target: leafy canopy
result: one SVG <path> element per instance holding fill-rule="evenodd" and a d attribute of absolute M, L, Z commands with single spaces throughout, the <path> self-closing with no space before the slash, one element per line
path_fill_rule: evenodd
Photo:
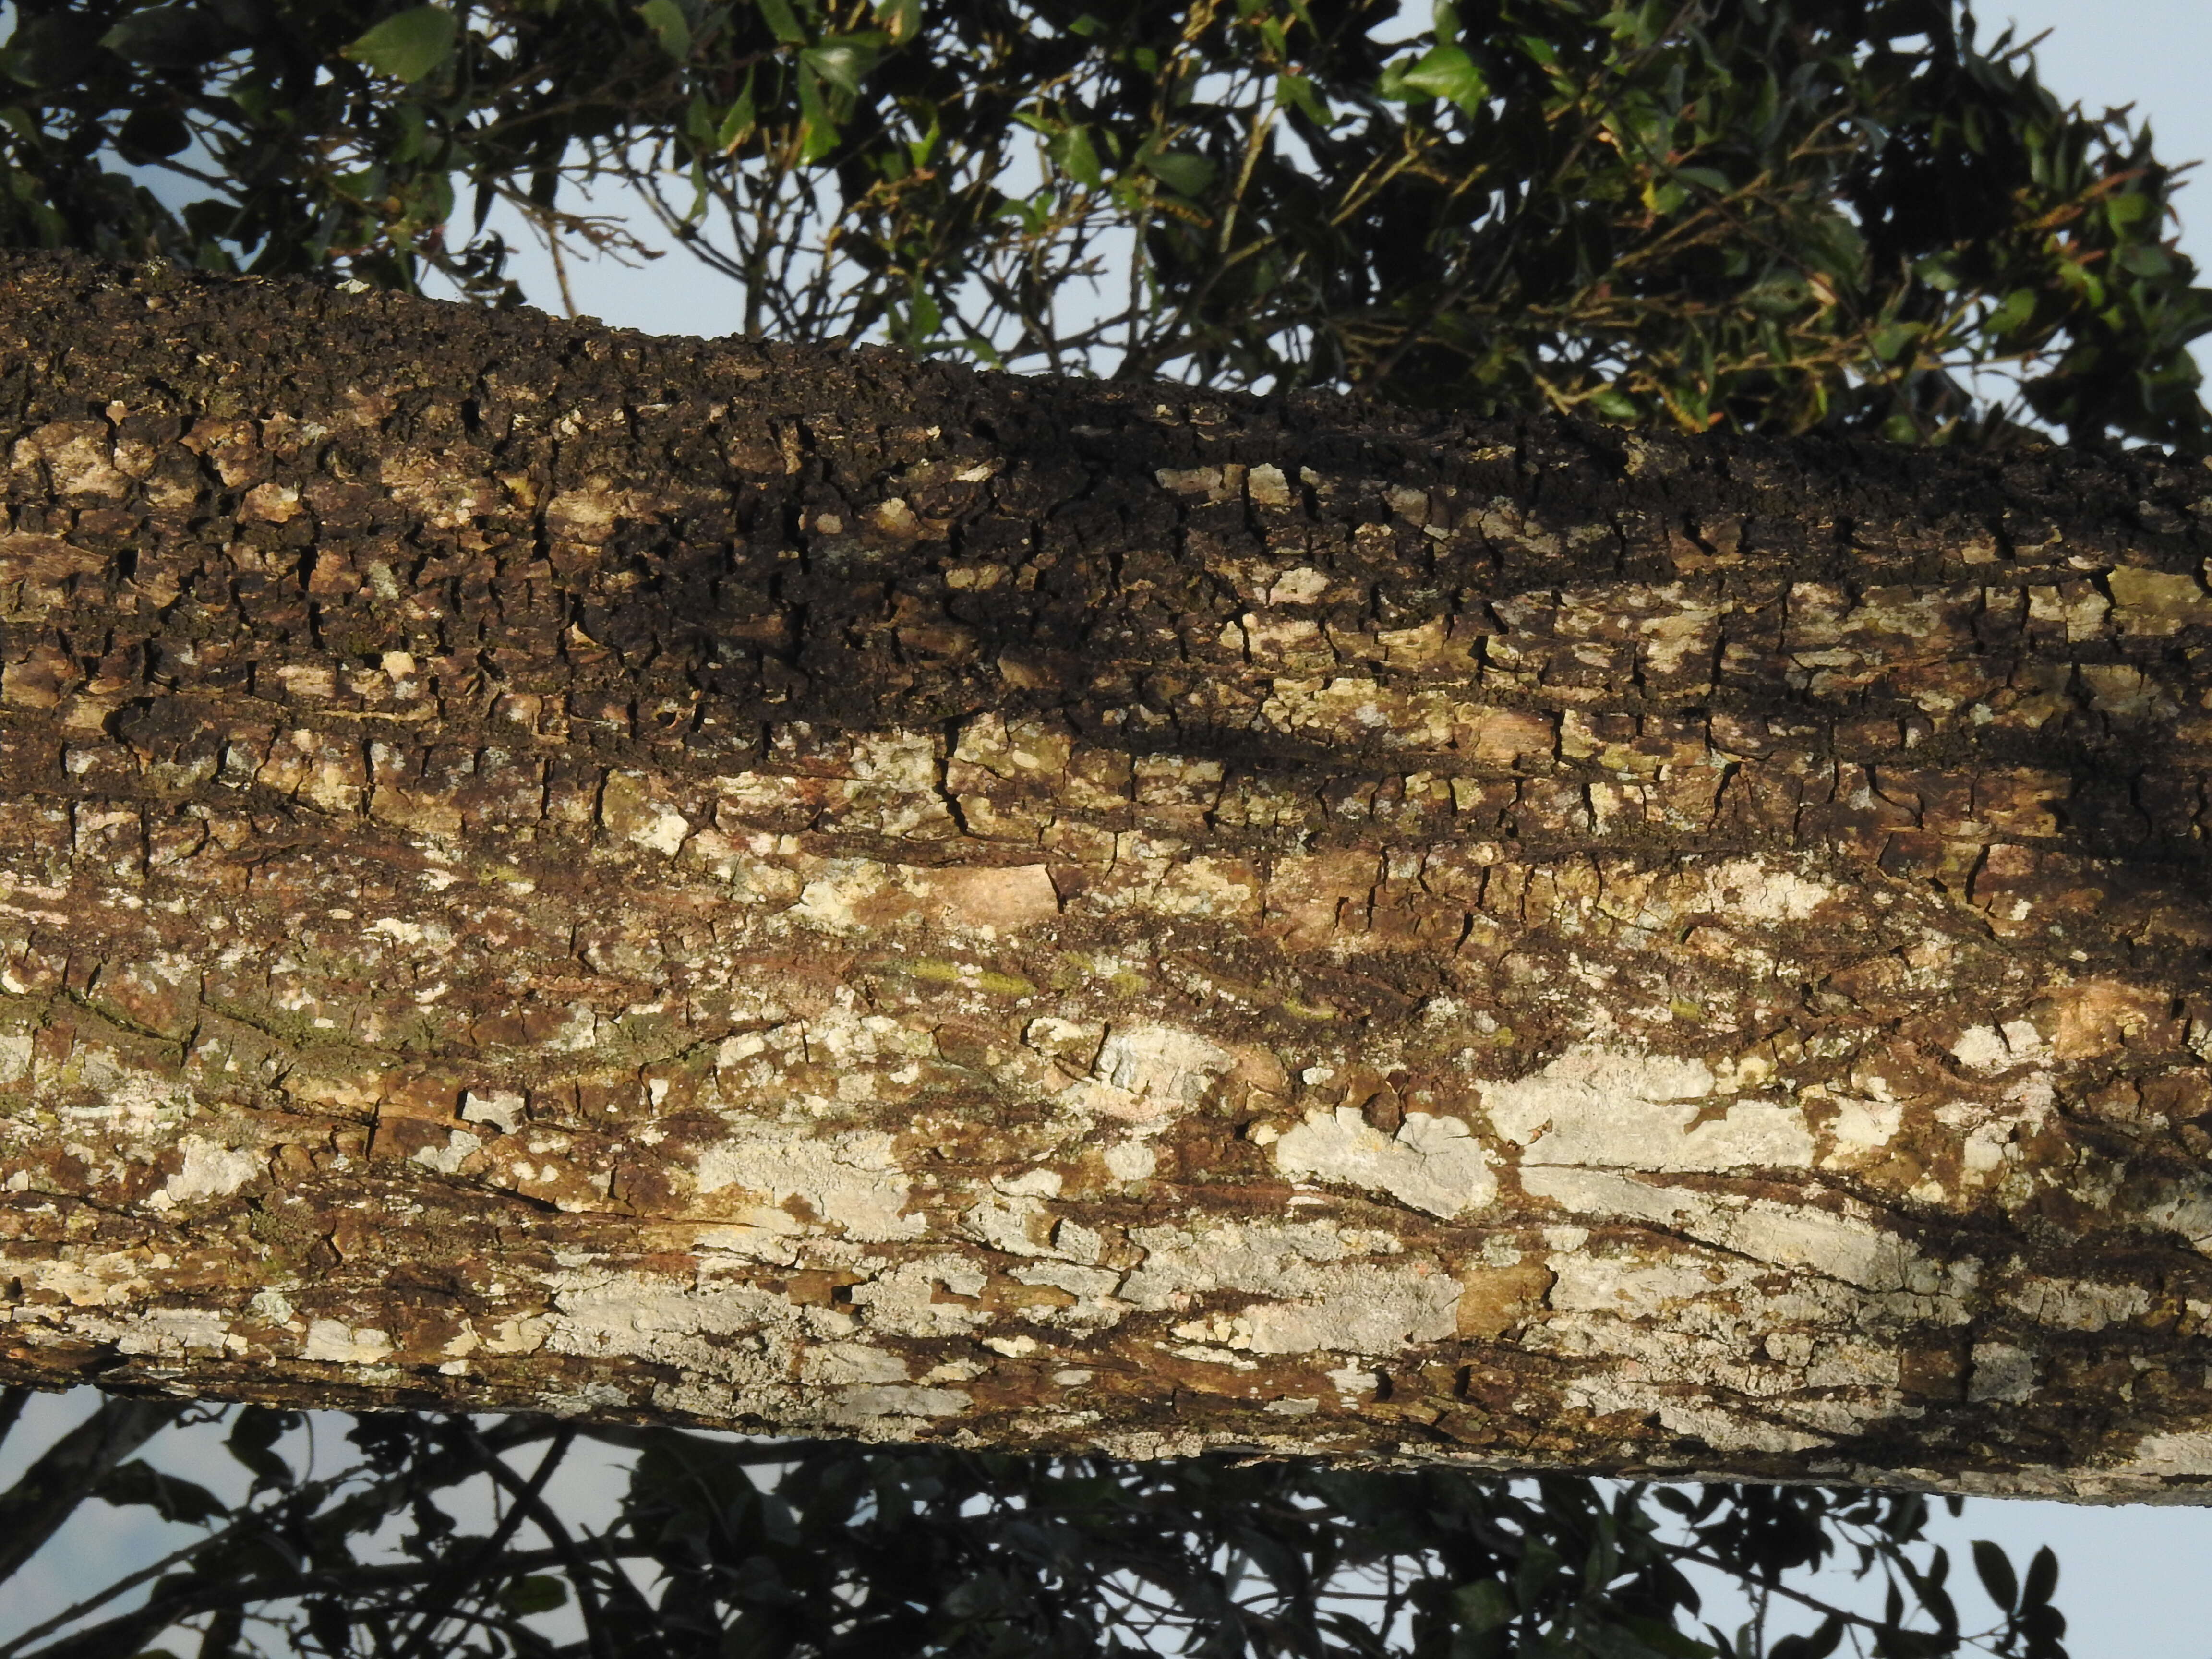
<path fill-rule="evenodd" d="M 1982 1653 L 2013 1659 L 2064 1659 L 2056 1559 L 2046 1547 L 2020 1573 L 1995 1544 L 1975 1542 L 1972 1559 L 1996 1618 L 1978 1628 L 1953 1602 L 1947 1552 L 1927 1540 L 1924 1498 L 1758 1486 L 1707 1486 L 1701 1496 L 1565 1478 L 1485 1481 L 1448 1468 L 1380 1472 L 1206 1457 L 1152 1462 L 981 1455 L 940 1448 L 765 1442 L 546 1419 L 356 1414 L 337 1458 L 317 1457 L 296 1413 L 110 1400 L 0 1498 L 0 1574 L 39 1571 L 38 1547 L 83 1499 L 144 1508 L 195 1531 L 169 1558 L 0 1643 L 0 1659 L 241 1659 L 260 1654 L 318 1659 L 1123 1659 L 1165 1653 L 1213 1659 L 1808 1659 L 1843 1653 L 1911 1659 Z M 236 1501 L 138 1459 L 99 1459 L 121 1422 L 152 1411 L 223 1447 L 251 1480 Z M 629 1454 L 629 1483 L 603 1528 L 560 1513 L 546 1495 L 564 1460 L 597 1441 Z M 1735 1580 L 1753 1617 L 1731 1629 L 1713 1623 L 1685 1568 Z M 1823 1565 L 1855 1574 L 1881 1613 L 1831 1603 Z M 26 1390 L 0 1395 L 0 1439 Z"/>
<path fill-rule="evenodd" d="M 732 328 L 810 338 L 866 336 L 1020 368 L 1182 375 L 1222 386 L 1353 386 L 1399 401 L 1494 410 L 1546 405 L 1684 428 L 1858 430 L 1908 442 L 1988 440 L 2031 414 L 2084 441 L 2118 434 L 2205 452 L 2212 434 L 2186 344 L 2212 325 L 2212 295 L 2170 240 L 2176 171 L 2156 158 L 2147 126 L 2062 106 L 2008 36 L 1984 48 L 1958 0 L 1462 0 L 1410 33 L 1391 0 L 477 0 L 406 6 L 390 0 L 16 0 L 17 31 L 0 56 L 0 240 L 415 286 L 434 272 L 486 301 L 516 298 L 489 211 L 502 198 L 560 242 L 636 249 L 620 221 L 577 212 L 585 185 L 633 187 L 667 235 L 730 280 Z"/>

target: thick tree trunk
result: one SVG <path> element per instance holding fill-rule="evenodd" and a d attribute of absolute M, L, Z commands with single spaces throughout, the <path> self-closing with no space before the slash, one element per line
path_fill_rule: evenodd
<path fill-rule="evenodd" d="M 1162 387 L 995 379 L 877 354 L 665 339 L 406 300 L 9 256 L 0 268 L 0 452 L 11 459 L 0 562 L 0 1105 L 4 1380 L 311 1404 L 459 1406 L 1146 1455 L 1221 1448 L 2111 1497 L 2212 1487 L 2212 1136 L 2205 797 L 2212 702 L 2202 469 L 2046 451 L 1997 460 L 1425 421 L 1326 398 L 1264 404 Z"/>

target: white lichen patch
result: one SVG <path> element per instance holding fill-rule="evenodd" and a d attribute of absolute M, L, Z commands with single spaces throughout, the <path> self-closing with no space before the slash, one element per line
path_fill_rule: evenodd
<path fill-rule="evenodd" d="M 258 1152 L 231 1147 L 196 1134 L 185 1134 L 178 1144 L 183 1156 L 183 1167 L 166 1182 L 161 1194 L 171 1203 L 182 1203 L 230 1195 L 266 1173 L 266 1156 Z"/>
<path fill-rule="evenodd" d="M 971 1402 L 971 1395 L 961 1390 L 896 1384 L 857 1387 L 842 1391 L 829 1405 L 821 1420 L 842 1426 L 896 1429 L 897 1419 L 942 1418 L 964 1412 Z"/>
<path fill-rule="evenodd" d="M 1106 1029 L 1103 1022 L 1071 1020 L 1054 1016 L 1042 1016 L 1029 1022 L 1023 1030 L 1023 1040 L 1033 1051 L 1053 1060 L 1079 1075 L 1092 1071 L 1103 1042 Z"/>
<path fill-rule="evenodd" d="M 1532 1196 L 1549 1198 L 1578 1216 L 1620 1218 L 1650 1222 L 1759 1262 L 1820 1275 L 1869 1292 L 1937 1297 L 1946 1293 L 1955 1272 L 1924 1260 L 1909 1243 L 1869 1220 L 1831 1210 L 1648 1182 L 1630 1175 L 1600 1170 L 1540 1166 L 1524 1170 L 1522 1183 Z M 1576 1258 L 1565 1255 L 1552 1259 L 1555 1273 Z"/>
<path fill-rule="evenodd" d="M 2162 1193 L 2136 1212 L 2138 1218 L 2145 1224 L 2178 1233 L 2199 1252 L 2212 1255 L 2212 1184 L 2199 1178 Z"/>
<path fill-rule="evenodd" d="M 793 1338 L 805 1334 L 836 1335 L 837 1331 L 809 1332 L 805 1316 L 817 1310 L 797 1309 L 781 1295 L 748 1285 L 717 1283 L 694 1286 L 667 1278 L 629 1272 L 568 1274 L 555 1281 L 554 1312 L 546 1322 L 544 1347 L 548 1352 L 595 1357 L 631 1357 L 678 1368 L 702 1377 L 754 1383 L 784 1381 Z"/>
<path fill-rule="evenodd" d="M 1583 1044 L 1570 1049 L 1531 1078 L 1481 1084 L 1484 1109 L 1500 1134 L 1525 1148 L 1522 1166 L 1557 1165 L 1673 1171 L 1811 1167 L 1814 1140 L 1801 1111 L 1788 1104 L 1736 1098 L 1718 1112 L 1705 1103 L 1715 1093 L 1713 1073 L 1703 1061 Z"/>
<path fill-rule="evenodd" d="M 781 1206 L 794 1198 L 847 1238 L 861 1242 L 887 1242 L 921 1237 L 928 1228 L 925 1217 L 906 1213 L 911 1187 L 893 1151 L 893 1137 L 882 1132 L 856 1130 L 820 1139 L 762 1127 L 703 1151 L 696 1164 L 696 1182 L 702 1194 L 734 1188 L 759 1195 L 768 1206 Z"/>
<path fill-rule="evenodd" d="M 1181 1346 L 1162 1345 L 1174 1358 L 1190 1363 L 1220 1365 L 1237 1370 L 1257 1370 L 1258 1362 L 1227 1348 L 1212 1346 L 1200 1344 Z"/>
<path fill-rule="evenodd" d="M 478 1136 L 465 1131 L 452 1130 L 444 1146 L 423 1146 L 409 1154 L 409 1160 L 448 1176 L 459 1172 L 472 1157 L 482 1150 L 483 1143 Z"/>
<path fill-rule="evenodd" d="M 806 882 L 791 914 L 795 917 L 823 928 L 841 932 L 857 931 L 869 924 L 860 910 L 880 900 L 895 882 L 891 868 L 874 860 L 846 859 L 824 861 L 818 874 Z"/>
<path fill-rule="evenodd" d="M 2139 1285 L 2038 1277 L 2027 1280 L 2003 1294 L 2002 1299 L 2021 1314 L 2046 1327 L 2081 1331 L 2096 1331 L 2135 1319 L 2148 1312 L 2154 1304 L 2149 1291 Z"/>
<path fill-rule="evenodd" d="M 37 1302 L 52 1296 L 75 1308 L 121 1307 L 146 1300 L 150 1286 L 145 1273 L 150 1264 L 136 1252 L 99 1252 L 41 1259 L 0 1255 L 0 1283 L 19 1282 L 18 1301 Z"/>
<path fill-rule="evenodd" d="M 1493 1200 L 1498 1188 L 1486 1152 L 1460 1118 L 1410 1112 L 1395 1135 L 1387 1136 L 1367 1122 L 1356 1108 L 1340 1108 L 1334 1112 L 1314 1112 L 1273 1142 L 1273 1153 L 1277 1169 L 1288 1176 L 1306 1177 L 1389 1194 L 1401 1203 L 1447 1218 L 1479 1208 Z"/>
<path fill-rule="evenodd" d="M 1829 884 L 1807 878 L 1786 867 L 1749 857 L 1723 862 L 1705 874 L 1703 908 L 1739 921 L 1765 923 L 1807 921 L 1824 905 L 1836 896 L 1837 890 Z"/>
<path fill-rule="evenodd" d="M 1959 1138 L 1962 1169 L 1969 1178 L 1986 1178 L 2004 1165 L 2018 1140 L 2041 1127 L 2055 1111 L 2056 1092 L 2051 1079 L 2039 1071 L 2012 1083 L 1996 1099 L 1949 1102 L 1935 1109 L 1935 1120 Z"/>
<path fill-rule="evenodd" d="M 1206 917 L 1224 921 L 1256 921 L 1261 913 L 1261 884 L 1256 867 L 1246 859 L 1186 856 L 1170 863 L 1149 893 L 1148 906 L 1163 915 Z"/>
<path fill-rule="evenodd" d="M 112 1048 L 79 1042 L 61 1067 L 38 1066 L 36 1082 L 84 1090 L 87 1093 L 61 1101 L 56 1115 L 80 1130 L 98 1125 L 106 1137 L 138 1161 L 152 1157 L 199 1108 L 198 1096 L 190 1085 L 165 1079 L 126 1065 Z"/>
<path fill-rule="evenodd" d="M 293 1304 L 281 1291 L 272 1287 L 264 1287 L 254 1294 L 247 1304 L 249 1310 L 254 1316 L 276 1325 L 284 1325 L 293 1321 L 295 1311 Z"/>
<path fill-rule="evenodd" d="M 842 1385 L 903 1383 L 910 1379 L 910 1367 L 902 1356 L 861 1343 L 834 1342 L 805 1348 L 799 1356 L 799 1379 L 811 1385 Z"/>
<path fill-rule="evenodd" d="M 1066 1291 L 1077 1299 L 1070 1306 L 1051 1309 L 1030 1309 L 1024 1316 L 1033 1322 L 1069 1329 L 1087 1330 L 1116 1324 L 1131 1309 L 1118 1295 L 1123 1275 L 1116 1270 L 1055 1260 L 1031 1262 L 1013 1269 L 1008 1276 L 1019 1284 L 1049 1286 Z"/>
<path fill-rule="evenodd" d="M 1255 1304 L 1237 1315 L 1237 1336 L 1230 1346 L 1263 1354 L 1324 1352 L 1388 1355 L 1410 1345 L 1443 1340 L 1455 1335 L 1461 1286 L 1451 1275 L 1434 1271 L 1427 1262 L 1401 1265 L 1346 1264 L 1328 1275 L 1325 1292 L 1298 1302 Z"/>
<path fill-rule="evenodd" d="M 962 1233 L 994 1249 L 1021 1256 L 1042 1256 L 1050 1253 L 1051 1218 L 1047 1206 L 1038 1198 L 1026 1194 L 990 1197 L 968 1209 L 960 1218 Z"/>
<path fill-rule="evenodd" d="M 973 1304 L 988 1282 L 986 1273 L 968 1255 L 947 1254 L 903 1262 L 851 1289 L 851 1304 L 860 1322 L 872 1331 L 888 1335 L 925 1337 L 957 1336 L 990 1321 L 992 1314 Z"/>
<path fill-rule="evenodd" d="M 338 1320 L 325 1318 L 310 1321 L 299 1355 L 301 1359 L 340 1364 L 375 1364 L 396 1351 L 388 1332 L 370 1327 L 350 1327 Z"/>
<path fill-rule="evenodd" d="M 1720 1449 L 1786 1455 L 1810 1450 L 1831 1443 L 1834 1436 L 1674 1397 L 1658 1402 L 1656 1413 L 1662 1427 L 1680 1435 L 1693 1436 Z"/>
<path fill-rule="evenodd" d="M 641 772 L 617 771 L 608 776 L 602 792 L 599 810 L 602 822 L 613 836 L 665 857 L 673 857 L 682 848 L 690 830 L 690 823 L 672 804 L 657 794 L 653 780 Z"/>
<path fill-rule="evenodd" d="M 521 1126 L 526 1109 L 526 1097 L 517 1091 L 491 1090 L 465 1091 L 459 1114 L 464 1121 L 488 1125 L 502 1133 L 514 1134 Z"/>
<path fill-rule="evenodd" d="M 1336 1263 L 1366 1253 L 1392 1253 L 1396 1243 L 1386 1235 L 1364 1233 L 1317 1222 L 1267 1223 L 1224 1221 L 1201 1226 L 1158 1225 L 1131 1229 L 1130 1241 L 1146 1253 L 1144 1262 L 1124 1280 L 1121 1295 L 1141 1310 L 1156 1311 L 1173 1308 L 1175 1297 L 1231 1288 L 1258 1293 L 1304 1294 L 1316 1281 L 1310 1270 L 1314 1264 Z"/>
<path fill-rule="evenodd" d="M 1894 1299 L 1866 1296 L 1833 1280 L 1777 1274 L 1761 1265 L 1718 1252 L 1619 1249 L 1555 1258 L 1550 1319 L 1524 1334 L 1526 1346 L 1595 1364 L 1569 1385 L 1567 1401 L 1599 1413 L 1628 1413 L 1705 1440 L 1717 1450 L 1800 1449 L 1917 1412 L 1900 1390 L 1899 1355 L 1881 1318 Z"/>
<path fill-rule="evenodd" d="M 1121 1283 L 1119 1299 L 1141 1311 L 1168 1311 L 1183 1308 L 1195 1296 L 1238 1304 L 1199 1326 L 1214 1346 L 1230 1352 L 1393 1354 L 1411 1343 L 1444 1340 L 1455 1333 L 1460 1282 L 1432 1262 L 1419 1260 L 1389 1262 L 1357 1259 L 1396 1245 L 1384 1237 L 1316 1224 L 1222 1224 L 1201 1229 L 1164 1226 L 1132 1230 L 1131 1240 L 1146 1251 L 1145 1261 Z"/>
<path fill-rule="evenodd" d="M 1158 1169 L 1158 1153 L 1154 1149 L 1140 1141 L 1121 1141 L 1107 1147 L 1103 1155 L 1103 1160 L 1109 1172 L 1115 1181 L 1125 1183 L 1133 1183 L 1149 1179 Z"/>
<path fill-rule="evenodd" d="M 1330 579 L 1327 574 L 1311 567 L 1297 566 L 1285 571 L 1275 579 L 1267 597 L 1271 604 L 1316 604 L 1325 597 L 1330 587 Z"/>
<path fill-rule="evenodd" d="M 1236 1066 L 1237 1057 L 1227 1049 L 1195 1033 L 1159 1024 L 1140 1024 L 1109 1029 L 1091 1077 L 1073 1081 L 1059 1096 L 1061 1104 L 1081 1114 L 1148 1124 L 1199 1104 L 1216 1080 Z"/>
<path fill-rule="evenodd" d="M 1834 1168 L 1847 1164 L 1854 1159 L 1887 1148 L 1902 1131 L 1904 1113 L 1902 1103 L 1850 1097 L 1832 1097 L 1833 1112 L 1822 1127 L 1832 1150 L 1820 1159 L 1820 1168 Z"/>
<path fill-rule="evenodd" d="M 2109 1471 L 2116 1476 L 2150 1477 L 2161 1480 L 2212 1477 L 2212 1430 L 2148 1434 L 2140 1440 L 2130 1455 Z"/>
<path fill-rule="evenodd" d="M 155 1355 L 226 1352 L 234 1346 L 225 1316 L 212 1310 L 174 1308 L 149 1309 L 118 1331 L 114 1339 L 118 1352 Z"/>
<path fill-rule="evenodd" d="M 2036 1026 L 2027 1019 L 2014 1019 L 2000 1026 L 1978 1025 L 1967 1028 L 1949 1048 L 1953 1057 L 1970 1069 L 1989 1074 L 2027 1064 L 2048 1064 L 2052 1057 L 2052 1051 Z"/>

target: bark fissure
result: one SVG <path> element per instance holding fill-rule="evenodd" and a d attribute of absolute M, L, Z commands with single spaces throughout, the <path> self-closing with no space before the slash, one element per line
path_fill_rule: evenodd
<path fill-rule="evenodd" d="M 882 354 L 665 339 L 403 300 L 9 255 L 0 273 L 0 1378 L 301 1403 L 440 1404 L 1147 1455 L 1218 1447 L 2100 1496 L 2195 1495 L 2212 1476 L 2212 1000 L 2204 772 L 2212 753 L 2212 478 L 2151 455 L 1974 457 L 1429 420 L 1326 398 L 1267 403 L 1152 386 L 985 377 Z"/>

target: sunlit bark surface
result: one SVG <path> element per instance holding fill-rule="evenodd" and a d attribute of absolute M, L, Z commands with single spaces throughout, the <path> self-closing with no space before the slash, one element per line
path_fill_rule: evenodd
<path fill-rule="evenodd" d="M 890 356 L 666 339 L 416 301 L 11 257 L 0 264 L 0 1378 L 309 1405 L 446 1405 L 1153 1455 L 1223 1448 L 2097 1496 L 2194 1495 L 2212 1484 L 2212 1078 L 2206 842 L 2211 475 L 2150 456 L 1982 459 L 1419 420 L 1349 404 L 975 376 Z"/>

